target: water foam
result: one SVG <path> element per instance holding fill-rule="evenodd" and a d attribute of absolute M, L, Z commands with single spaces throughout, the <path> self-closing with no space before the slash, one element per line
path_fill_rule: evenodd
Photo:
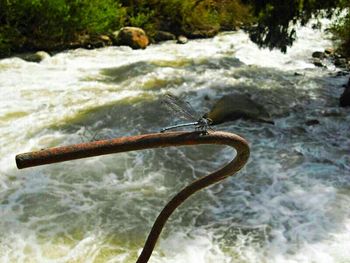
<path fill-rule="evenodd" d="M 167 149 L 100 157 L 20 171 L 15 169 L 14 155 L 20 152 L 92 140 L 96 131 L 103 138 L 155 131 L 174 120 L 159 107 L 158 96 L 170 90 L 181 97 L 186 92 L 192 105 L 202 113 L 218 98 L 233 91 L 248 92 L 265 101 L 277 118 L 275 127 L 242 121 L 223 125 L 219 128 L 242 134 L 252 143 L 252 155 L 248 165 L 240 174 L 224 183 L 199 193 L 183 205 L 169 221 L 152 258 L 152 262 L 322 262 L 345 262 L 350 256 L 347 249 L 349 242 L 349 160 L 346 156 L 350 139 L 348 133 L 348 110 L 333 113 L 339 91 L 335 89 L 346 79 L 327 77 L 335 68 L 317 70 L 309 60 L 313 51 L 329 47 L 330 43 L 324 32 L 305 27 L 299 29 L 299 39 L 287 54 L 257 48 L 243 32 L 223 33 L 212 39 L 190 41 L 185 46 L 169 42 L 134 51 L 126 47 L 110 47 L 88 51 L 80 49 L 60 53 L 38 64 L 26 62 L 16 58 L 0 60 L 0 151 L 1 215 L 0 262 L 95 262 L 134 262 L 154 219 L 168 199 L 191 181 L 214 170 L 231 157 L 233 152 L 210 147 Z M 309 115 L 320 120 L 320 126 L 306 127 L 304 123 Z M 294 71 L 306 70 L 305 76 L 294 76 Z"/>

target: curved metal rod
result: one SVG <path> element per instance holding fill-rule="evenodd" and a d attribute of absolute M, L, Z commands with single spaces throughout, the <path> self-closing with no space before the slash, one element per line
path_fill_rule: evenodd
<path fill-rule="evenodd" d="M 109 140 L 97 141 L 67 146 L 54 148 L 45 149 L 40 151 L 21 154 L 16 156 L 16 161 L 18 169 L 46 164 L 59 162 L 88 157 L 106 154 L 124 152 L 145 149 L 174 146 L 189 145 L 208 144 L 227 145 L 233 147 L 236 151 L 236 156 L 232 161 L 222 168 L 212 173 L 193 182 L 178 193 L 169 201 L 158 216 L 148 236 L 142 251 L 136 263 L 147 263 L 152 253 L 158 238 L 167 220 L 177 207 L 183 203 L 186 199 L 196 192 L 208 186 L 218 182 L 235 173 L 241 169 L 246 163 L 249 157 L 249 147 L 247 141 L 239 136 L 231 133 L 215 131 L 204 135 L 202 132 L 180 132 L 158 133 L 117 138 Z"/>

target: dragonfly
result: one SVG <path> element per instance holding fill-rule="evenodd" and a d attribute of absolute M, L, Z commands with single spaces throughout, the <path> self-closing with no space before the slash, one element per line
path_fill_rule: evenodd
<path fill-rule="evenodd" d="M 199 130 L 206 134 L 208 133 L 208 130 L 214 130 L 210 126 L 212 120 L 203 116 L 201 118 L 188 102 L 182 100 L 174 95 L 170 93 L 166 93 L 163 98 L 162 103 L 175 115 L 181 119 L 184 119 L 190 122 L 169 126 L 164 128 L 159 132 L 164 132 L 166 131 L 183 127 L 194 126 L 196 130 Z"/>

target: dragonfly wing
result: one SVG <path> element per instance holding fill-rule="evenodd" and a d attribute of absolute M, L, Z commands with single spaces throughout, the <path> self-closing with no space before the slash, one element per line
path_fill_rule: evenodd
<path fill-rule="evenodd" d="M 168 94 L 165 94 L 163 99 L 162 102 L 167 108 L 179 118 L 193 121 L 197 121 L 198 117 L 196 113 L 192 107 L 189 103 L 182 100 L 170 93 L 166 93 Z"/>

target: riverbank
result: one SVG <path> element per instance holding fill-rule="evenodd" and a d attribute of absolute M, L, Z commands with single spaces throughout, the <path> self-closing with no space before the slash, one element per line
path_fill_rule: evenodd
<path fill-rule="evenodd" d="M 328 16 L 342 14 L 341 10 L 346 11 L 350 5 L 340 0 L 324 0 L 320 3 L 311 3 L 307 5 L 301 5 L 296 1 L 291 1 L 291 6 L 281 2 L 249 0 L 245 1 L 235 0 L 231 1 L 227 0 L 220 1 L 214 0 L 153 0 L 149 1 L 143 0 L 134 1 L 114 0 L 70 1 L 15 0 L 1 2 L 2 12 L 0 19 L 0 57 L 8 57 L 15 53 L 32 52 L 43 50 L 47 52 L 53 52 L 80 47 L 91 49 L 109 45 L 116 31 L 124 27 L 139 27 L 145 31 L 151 42 L 156 42 L 165 38 L 169 39 L 169 33 L 176 37 L 184 36 L 190 39 L 211 37 L 221 31 L 231 31 L 243 26 L 249 29 L 250 38 L 260 46 L 279 49 L 285 52 L 295 41 L 295 28 L 298 23 L 304 24 L 312 18 L 319 16 Z M 344 19 L 337 20 L 332 29 L 340 40 L 339 48 L 345 56 L 349 58 L 350 20 L 348 12 Z"/>
<path fill-rule="evenodd" d="M 192 0 L 180 1 L 175 0 L 165 1 L 128 1 L 106 0 L 100 1 L 96 0 L 90 1 L 84 0 L 78 2 L 28 1 L 4 1 L 2 8 L 2 15 L 0 19 L 0 57 L 7 57 L 19 52 L 31 52 L 41 50 L 49 52 L 79 47 L 94 48 L 109 45 L 109 40 L 104 36 L 111 36 L 116 31 L 125 26 L 139 27 L 145 30 L 151 40 L 157 40 L 157 35 L 161 31 L 169 32 L 177 36 L 183 35 L 189 38 L 210 37 L 221 30 L 233 30 L 236 26 L 251 20 L 248 6 L 242 4 L 239 0 L 231 1 L 211 1 L 207 0 L 199 1 Z"/>

